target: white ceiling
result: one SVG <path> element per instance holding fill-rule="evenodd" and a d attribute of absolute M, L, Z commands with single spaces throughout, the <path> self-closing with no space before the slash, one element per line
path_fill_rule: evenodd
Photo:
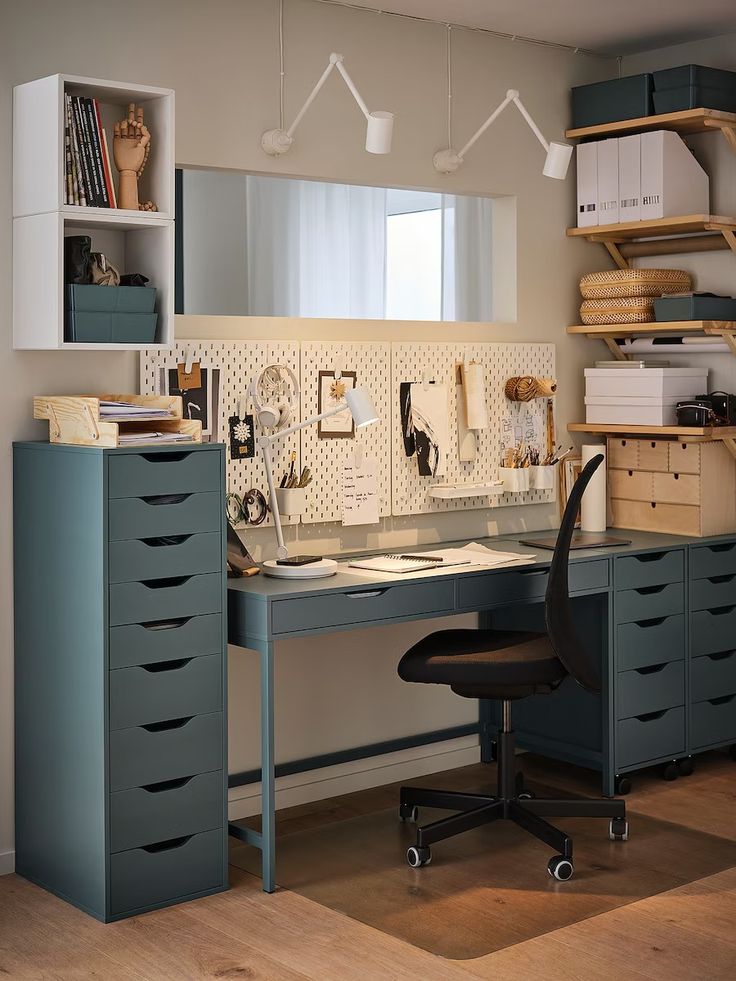
<path fill-rule="evenodd" d="M 613 55 L 633 53 L 684 41 L 702 39 L 736 31 L 736 0 L 602 0 L 351 0 L 336 0 L 345 4 L 410 15 L 440 22 L 446 22 L 578 47 Z"/>

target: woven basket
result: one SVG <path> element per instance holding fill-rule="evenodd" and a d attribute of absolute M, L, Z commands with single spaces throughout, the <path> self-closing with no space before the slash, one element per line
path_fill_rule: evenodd
<path fill-rule="evenodd" d="M 688 292 L 693 288 L 690 274 L 682 270 L 670 269 L 638 269 L 610 270 L 591 273 L 582 277 L 580 281 L 580 291 L 583 299 L 598 299 L 628 297 L 658 297 L 664 294 Z"/>
<path fill-rule="evenodd" d="M 584 325 L 596 325 L 638 323 L 642 323 L 654 321 L 654 298 L 644 297 L 625 297 L 621 298 L 584 300 L 580 309 L 581 320 Z"/>

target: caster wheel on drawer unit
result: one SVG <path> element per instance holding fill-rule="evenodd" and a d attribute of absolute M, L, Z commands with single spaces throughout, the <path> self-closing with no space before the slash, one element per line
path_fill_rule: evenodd
<path fill-rule="evenodd" d="M 561 855 L 556 855 L 551 858 L 548 864 L 548 872 L 551 877 L 559 881 L 565 881 L 571 879 L 574 873 L 574 868 L 571 860 Z"/>
<path fill-rule="evenodd" d="M 665 764 L 662 769 L 662 779 L 666 781 L 675 781 L 679 775 L 679 769 L 676 761 Z"/>
<path fill-rule="evenodd" d="M 399 818 L 401 822 L 411 823 L 415 824 L 418 823 L 419 813 L 418 806 L 414 805 L 401 804 L 399 810 Z"/>
<path fill-rule="evenodd" d="M 620 775 L 615 778 L 615 792 L 616 796 L 626 796 L 631 792 L 632 786 L 632 781 L 627 775 Z"/>
<path fill-rule="evenodd" d="M 736 761 L 736 744 L 734 744 L 729 747 L 729 754 L 731 759 L 735 761 Z"/>
<path fill-rule="evenodd" d="M 677 767 L 680 776 L 691 776 L 694 772 L 695 767 L 693 757 L 686 757 L 677 761 Z"/>
<path fill-rule="evenodd" d="M 427 847 L 420 847 L 412 846 L 407 849 L 406 857 L 408 864 L 413 868 L 419 868 L 427 865 L 431 863 L 431 850 Z"/>
<path fill-rule="evenodd" d="M 613 818 L 609 824 L 609 839 L 613 841 L 627 841 L 629 836 L 629 826 L 628 821 L 624 818 Z"/>

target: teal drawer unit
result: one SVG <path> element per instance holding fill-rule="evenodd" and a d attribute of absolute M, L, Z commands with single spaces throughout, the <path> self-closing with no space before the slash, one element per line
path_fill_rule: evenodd
<path fill-rule="evenodd" d="M 225 451 L 220 444 L 112 449 L 19 443 L 15 448 L 16 652 L 19 662 L 16 697 L 18 872 L 105 922 L 227 888 L 227 768 L 224 479 Z M 54 507 L 41 506 L 53 487 Z"/>

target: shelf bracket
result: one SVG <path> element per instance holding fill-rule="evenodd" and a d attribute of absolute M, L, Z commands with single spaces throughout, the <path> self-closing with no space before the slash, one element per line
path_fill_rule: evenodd
<path fill-rule="evenodd" d="M 736 438 L 732 437 L 724 438 L 722 441 L 733 457 L 736 459 Z"/>
<path fill-rule="evenodd" d="M 623 270 L 631 268 L 628 260 L 624 257 L 619 249 L 618 244 L 612 241 L 604 240 L 603 243 L 609 254 L 618 268 Z"/>
<path fill-rule="evenodd" d="M 734 153 L 736 153 L 736 129 L 732 126 L 721 126 L 721 131 L 729 146 Z"/>
<path fill-rule="evenodd" d="M 736 254 L 736 234 L 733 230 L 729 229 L 721 229 L 722 234 L 725 240 L 732 251 Z"/>
<path fill-rule="evenodd" d="M 606 336 L 602 338 L 613 355 L 615 360 L 626 361 L 631 360 L 624 352 L 621 347 L 617 342 L 615 338 Z"/>
<path fill-rule="evenodd" d="M 736 338 L 733 333 L 723 332 L 718 334 L 724 342 L 729 348 L 732 354 L 736 355 Z"/>

